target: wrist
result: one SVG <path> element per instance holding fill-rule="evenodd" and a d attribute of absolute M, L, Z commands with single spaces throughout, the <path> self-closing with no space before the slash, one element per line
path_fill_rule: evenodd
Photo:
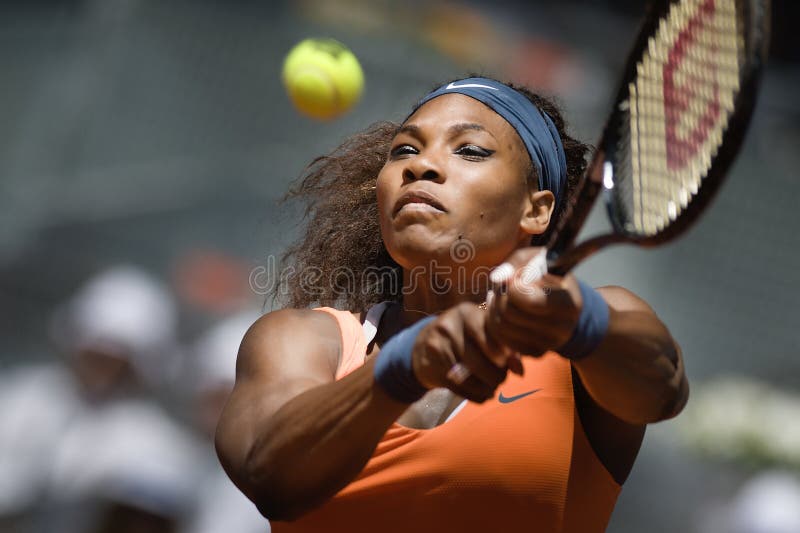
<path fill-rule="evenodd" d="M 403 403 L 413 403 L 422 397 L 428 389 L 420 383 L 415 374 L 413 368 L 412 350 L 417 337 L 425 326 L 435 319 L 435 316 L 430 316 L 401 331 L 391 338 L 382 348 L 376 359 L 373 373 L 375 381 L 390 398 Z"/>
<path fill-rule="evenodd" d="M 568 359 L 579 360 L 589 355 L 597 348 L 604 338 L 608 329 L 610 312 L 608 305 L 601 295 L 584 281 L 578 281 L 582 299 L 582 308 L 576 325 L 570 338 L 557 352 Z"/>

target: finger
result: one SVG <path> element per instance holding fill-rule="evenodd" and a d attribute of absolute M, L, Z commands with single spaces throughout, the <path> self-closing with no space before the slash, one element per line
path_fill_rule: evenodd
<path fill-rule="evenodd" d="M 489 387 L 473 376 L 469 376 L 461 383 L 452 382 L 448 383 L 447 388 L 457 394 L 471 401 L 478 403 L 482 403 L 489 399 L 494 397 L 495 388 Z"/>
<path fill-rule="evenodd" d="M 524 376 L 524 367 L 521 358 L 520 352 L 514 352 L 509 358 L 507 365 L 509 370 L 513 373 L 520 376 Z"/>
<path fill-rule="evenodd" d="M 504 367 L 513 373 L 522 376 L 524 373 L 524 369 L 521 362 L 519 353 L 505 345 L 497 342 L 489 335 L 485 327 L 484 328 L 485 335 L 483 340 L 493 353 L 502 353 L 503 363 L 499 366 Z"/>
<path fill-rule="evenodd" d="M 485 343 L 486 348 L 481 348 L 485 354 L 487 350 L 493 354 L 499 354 L 491 356 L 492 363 L 501 368 L 504 368 L 513 373 L 521 376 L 525 373 L 521 362 L 519 353 L 504 344 L 496 341 L 489 333 L 488 329 L 484 326 L 484 334 L 482 342 Z"/>
<path fill-rule="evenodd" d="M 534 355 L 550 349 L 556 349 L 566 343 L 575 327 L 575 319 L 569 316 L 547 316 L 539 318 L 532 318 L 516 311 L 516 315 L 510 314 L 502 319 L 494 334 L 506 345 L 512 349 L 528 355 Z"/>
<path fill-rule="evenodd" d="M 566 290 L 564 278 L 550 274 L 545 271 L 540 270 L 541 265 L 533 267 L 527 265 L 516 272 L 506 285 L 506 290 L 510 295 L 513 302 L 522 309 L 554 303 L 552 296 Z"/>
<path fill-rule="evenodd" d="M 521 312 L 534 316 L 550 316 L 554 314 L 566 316 L 573 316 L 579 308 L 581 302 L 576 302 L 573 294 L 563 282 L 563 278 L 553 277 L 548 275 L 531 284 L 524 284 L 519 277 L 515 277 L 512 281 L 507 292 L 508 296 L 505 301 L 504 311 L 508 308 L 515 308 Z"/>
<path fill-rule="evenodd" d="M 490 317 L 491 307 L 486 312 L 486 320 L 484 324 L 484 341 L 491 351 L 496 352 L 500 351 L 505 359 L 505 367 L 511 372 L 520 376 L 524 376 L 524 367 L 522 363 L 519 351 L 514 349 L 503 343 L 502 339 L 502 335 L 497 333 L 502 332 L 502 325 L 499 319 L 492 320 Z"/>
<path fill-rule="evenodd" d="M 486 323 L 488 315 L 487 310 L 483 309 L 478 310 L 473 307 L 464 308 L 463 318 L 464 330 L 464 336 L 477 347 L 484 357 L 494 366 L 500 369 L 505 369 L 507 360 L 510 354 L 507 348 L 501 344 L 496 342 L 487 335 L 486 327 Z"/>
<path fill-rule="evenodd" d="M 527 314 L 540 315 L 549 313 L 546 291 L 548 290 L 543 287 L 537 282 L 530 284 L 522 282 L 519 277 L 515 277 L 509 283 L 507 291 L 507 298 L 502 302 L 503 306 L 499 308 L 501 315 L 505 316 L 508 312 L 510 308 L 515 308 Z"/>
<path fill-rule="evenodd" d="M 447 335 L 445 350 L 449 348 L 450 356 L 457 361 L 445 373 L 447 382 L 445 386 L 471 400 L 481 402 L 493 396 L 498 384 L 504 380 L 506 373 L 504 361 L 502 369 L 487 357 L 483 350 L 500 353 L 499 347 L 483 342 L 483 349 L 479 345 L 484 329 L 485 312 L 470 304 L 465 303 L 458 306 L 453 310 L 453 320 L 458 323 L 458 331 L 448 327 L 442 331 Z"/>
<path fill-rule="evenodd" d="M 505 378 L 507 371 L 505 367 L 505 361 L 508 357 L 503 357 L 502 364 L 502 368 L 487 358 L 482 349 L 472 339 L 468 339 L 465 344 L 465 348 L 460 361 L 469 370 L 470 374 L 494 390 Z"/>
<path fill-rule="evenodd" d="M 490 281 L 497 287 L 507 282 L 520 270 L 524 270 L 526 276 L 532 280 L 547 272 L 547 249 L 539 247 L 529 247 L 516 250 L 508 256 L 505 261 L 496 267 L 489 276 Z"/>
<path fill-rule="evenodd" d="M 487 336 L 495 343 L 502 344 L 516 351 L 529 355 L 538 355 L 549 349 L 560 346 L 566 341 L 574 326 L 574 318 L 571 314 L 555 313 L 543 313 L 539 316 L 519 309 L 511 303 L 509 295 L 498 295 L 492 308 L 488 310 L 486 328 Z"/>
<path fill-rule="evenodd" d="M 492 304 L 486 308 L 485 328 L 487 335 L 487 339 L 493 343 L 493 345 L 504 346 L 502 342 L 502 327 L 503 323 L 502 314 L 503 309 L 507 306 L 508 295 L 502 292 L 496 292 L 492 299 Z"/>
<path fill-rule="evenodd" d="M 492 383 L 493 377 L 487 375 L 485 370 L 476 363 L 473 353 L 479 349 L 468 342 L 468 336 L 465 332 L 465 325 L 471 314 L 483 313 L 473 305 L 465 305 L 447 312 L 430 325 L 431 331 L 425 336 L 415 368 L 415 373 L 422 384 L 429 388 L 447 387 L 475 401 L 484 401 L 487 397 L 491 397 L 495 388 Z M 467 351 L 470 363 L 460 363 Z M 474 371 L 478 376 L 473 376 Z M 472 317 L 473 323 L 476 317 Z"/>
<path fill-rule="evenodd" d="M 501 327 L 516 327 L 533 330 L 547 329 L 565 323 L 574 322 L 577 317 L 577 312 L 575 307 L 550 305 L 536 306 L 532 305 L 522 308 L 510 297 L 502 308 L 497 310 L 496 319 Z M 527 302 L 522 301 L 523 305 Z"/>
<path fill-rule="evenodd" d="M 491 271 L 490 276 L 490 280 L 493 286 L 497 287 L 507 282 L 512 277 L 516 270 L 513 264 L 509 262 L 504 262 Z"/>
<path fill-rule="evenodd" d="M 470 377 L 471 373 L 468 367 L 461 362 L 457 362 L 450 368 L 446 374 L 446 378 L 454 383 L 459 384 L 459 385 L 463 383 Z"/>
<path fill-rule="evenodd" d="M 496 367 L 504 371 L 510 371 L 521 376 L 525 372 L 518 354 L 503 344 L 496 341 L 487 331 L 487 319 L 494 295 L 491 289 L 487 295 L 487 306 L 478 313 L 472 312 L 466 313 L 465 326 L 469 332 L 467 336 L 475 343 L 486 358 Z"/>
<path fill-rule="evenodd" d="M 546 248 L 538 248 L 536 253 L 530 257 L 526 263 L 521 267 L 517 269 L 517 275 L 525 282 L 530 284 L 538 280 L 547 274 L 548 270 L 546 256 Z"/>
<path fill-rule="evenodd" d="M 513 294 L 509 293 L 504 293 L 496 296 L 492 307 L 488 309 L 487 322 L 487 329 L 490 337 L 495 343 L 503 344 L 503 331 L 510 327 L 526 329 L 534 329 L 538 313 L 532 314 L 528 311 L 520 308 L 512 302 Z"/>
<path fill-rule="evenodd" d="M 557 341 L 557 337 L 538 335 L 533 332 L 510 328 L 504 332 L 503 341 L 512 351 L 529 356 L 539 356 L 553 347 Z"/>
<path fill-rule="evenodd" d="M 414 371 L 419 381 L 428 388 L 446 386 L 447 382 L 445 376 L 448 371 L 457 361 L 454 353 L 453 338 L 463 336 L 450 334 L 450 329 L 452 325 L 448 325 L 447 321 L 440 318 L 423 331 L 430 329 L 421 341 L 419 354 L 415 359 Z"/>

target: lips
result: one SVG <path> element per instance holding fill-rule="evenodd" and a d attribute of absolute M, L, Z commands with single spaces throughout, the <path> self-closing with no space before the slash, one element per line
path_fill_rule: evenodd
<path fill-rule="evenodd" d="M 393 214 L 395 215 L 405 206 L 409 204 L 424 204 L 432 207 L 442 212 L 446 212 L 447 211 L 435 195 L 423 190 L 417 190 L 413 191 L 409 191 L 402 195 L 396 203 L 394 207 Z"/>

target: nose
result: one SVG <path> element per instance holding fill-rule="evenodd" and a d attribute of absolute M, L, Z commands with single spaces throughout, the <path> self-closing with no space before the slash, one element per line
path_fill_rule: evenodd
<path fill-rule="evenodd" d="M 444 175 L 440 165 L 428 154 L 423 153 L 409 159 L 407 164 L 403 170 L 403 177 L 404 181 L 414 181 L 418 180 L 437 181 L 441 181 Z"/>

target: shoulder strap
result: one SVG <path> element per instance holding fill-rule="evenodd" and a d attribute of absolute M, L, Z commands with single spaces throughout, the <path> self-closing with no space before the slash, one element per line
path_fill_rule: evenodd
<path fill-rule="evenodd" d="M 340 329 L 342 353 L 336 373 L 335 379 L 340 379 L 364 364 L 368 345 L 375 337 L 381 316 L 390 302 L 382 302 L 371 307 L 368 311 L 363 326 L 351 312 L 339 310 L 329 307 L 320 307 L 313 310 L 328 313 L 335 318 Z"/>
<path fill-rule="evenodd" d="M 368 310 L 363 327 L 364 335 L 366 344 L 369 345 L 375 338 L 382 315 L 389 306 L 390 302 L 386 301 L 374 305 Z"/>

